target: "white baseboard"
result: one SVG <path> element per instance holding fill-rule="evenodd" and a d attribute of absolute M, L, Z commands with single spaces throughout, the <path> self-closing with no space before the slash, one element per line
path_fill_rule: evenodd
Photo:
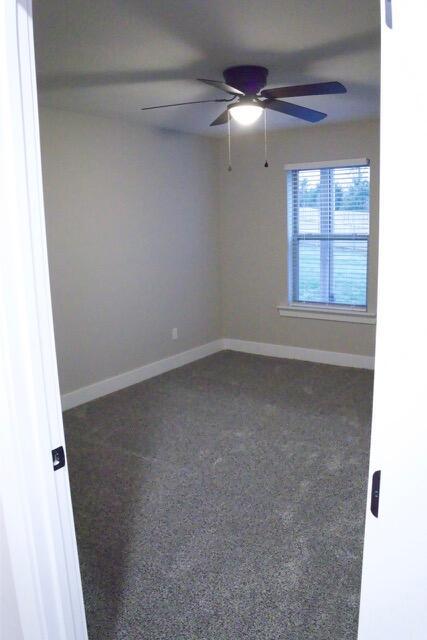
<path fill-rule="evenodd" d="M 63 411 L 67 410 L 95 399 L 127 387 L 205 357 L 224 349 L 223 340 L 219 339 L 188 350 L 124 373 L 111 377 L 62 395 L 62 407 Z"/>
<path fill-rule="evenodd" d="M 241 340 L 237 339 L 223 339 L 223 346 L 224 349 L 259 355 L 301 360 L 319 363 L 357 368 L 374 369 L 374 357 L 354 354 L 326 351 L 297 347 Z"/>
<path fill-rule="evenodd" d="M 98 382 L 62 395 L 62 407 L 64 411 L 153 377 L 223 350 L 230 350 L 259 355 L 301 360 L 320 363 L 359 368 L 374 369 L 374 357 L 280 345 L 233 339 L 219 339 L 174 355 L 138 368 Z"/>

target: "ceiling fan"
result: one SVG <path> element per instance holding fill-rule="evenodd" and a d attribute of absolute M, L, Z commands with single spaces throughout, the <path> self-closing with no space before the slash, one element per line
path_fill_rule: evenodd
<path fill-rule="evenodd" d="M 317 122 L 325 118 L 328 114 L 289 102 L 280 100 L 282 98 L 346 93 L 346 88 L 339 82 L 328 82 L 264 89 L 267 83 L 268 69 L 258 66 L 245 65 L 227 68 L 223 73 L 224 81 L 201 79 L 198 80 L 223 91 L 232 97 L 226 98 L 194 101 L 141 108 L 146 110 L 191 104 L 210 103 L 214 102 L 229 103 L 227 107 L 209 126 L 225 125 L 229 120 L 229 114 L 240 124 L 249 125 L 255 122 L 261 115 L 266 108 L 310 122 Z"/>

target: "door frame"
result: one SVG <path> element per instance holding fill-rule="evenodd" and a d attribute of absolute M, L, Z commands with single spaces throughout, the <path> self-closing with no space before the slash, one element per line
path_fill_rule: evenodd
<path fill-rule="evenodd" d="M 45 230 L 31 0 L 3 0 L 0 11 L 0 176 L 2 205 L 0 247 L 0 412 L 1 418 L 0 443 L 2 454 L 0 469 L 6 540 L 10 555 L 12 576 L 22 636 L 26 640 L 87 640 L 87 633 L 67 466 L 54 472 L 51 450 L 60 446 L 65 448 L 54 338 Z"/>
<path fill-rule="evenodd" d="M 427 489 L 426 384 L 425 364 L 427 356 L 425 277 L 427 273 L 425 240 L 427 228 L 423 195 L 425 180 L 425 164 L 427 89 L 424 81 L 426 50 L 425 30 L 427 11 L 425 0 L 383 0 L 381 8 L 381 138 L 379 251 L 376 355 L 368 497 L 367 501 L 359 618 L 358 640 L 425 640 L 427 624 L 427 559 L 425 548 L 427 538 L 426 493 Z M 405 110 L 396 90 L 403 79 L 410 92 Z M 375 493 L 374 472 L 380 472 L 380 485 Z"/>

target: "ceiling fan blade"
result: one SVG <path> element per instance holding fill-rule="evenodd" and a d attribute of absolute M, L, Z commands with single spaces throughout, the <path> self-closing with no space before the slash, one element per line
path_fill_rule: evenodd
<path fill-rule="evenodd" d="M 324 119 L 328 114 L 291 103 L 273 99 L 267 99 L 261 103 L 265 106 L 265 107 L 279 112 L 285 114 L 311 122 L 317 122 Z"/>
<path fill-rule="evenodd" d="M 198 80 L 204 83 L 231 94 L 234 95 L 238 95 L 242 96 L 245 94 L 240 90 L 231 86 L 222 81 L 203 79 L 199 78 Z"/>
<path fill-rule="evenodd" d="M 345 93 L 348 92 L 344 85 L 339 82 L 322 82 L 320 83 L 316 83 L 303 85 L 280 87 L 261 91 L 261 96 L 268 98 L 276 98 L 291 97 L 315 95 L 321 95 Z"/>
<path fill-rule="evenodd" d="M 229 117 L 228 110 L 227 108 L 226 110 L 219 115 L 210 125 L 211 126 L 222 125 L 227 123 Z"/>
<path fill-rule="evenodd" d="M 207 100 L 193 101 L 177 103 L 162 105 L 147 107 L 139 109 L 142 110 L 149 110 L 162 108 L 169 107 L 181 106 L 185 105 L 194 104 L 209 103 L 228 102 L 232 100 L 233 98 L 229 99 L 225 98 L 221 99 L 215 99 Z"/>

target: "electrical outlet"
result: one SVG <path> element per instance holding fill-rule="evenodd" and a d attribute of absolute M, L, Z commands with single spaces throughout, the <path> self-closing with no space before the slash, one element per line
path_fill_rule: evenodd
<path fill-rule="evenodd" d="M 177 328 L 173 328 L 172 331 L 172 338 L 173 340 L 177 340 L 178 338 L 178 330 Z"/>

